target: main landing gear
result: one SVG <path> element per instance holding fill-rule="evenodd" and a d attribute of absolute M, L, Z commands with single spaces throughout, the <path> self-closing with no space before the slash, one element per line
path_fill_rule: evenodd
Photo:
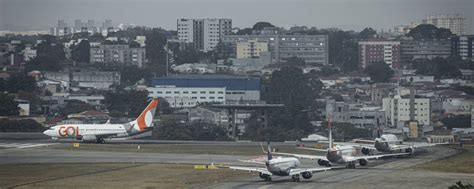
<path fill-rule="evenodd" d="M 349 165 L 348 163 L 347 168 L 354 169 L 356 168 L 355 162 L 349 162 Z"/>
<path fill-rule="evenodd" d="M 293 182 L 300 182 L 300 176 L 301 175 L 297 174 L 292 176 Z"/>
<path fill-rule="evenodd" d="M 105 143 L 105 142 L 104 138 L 97 138 L 96 143 Z"/>
<path fill-rule="evenodd" d="M 269 176 L 265 178 L 265 182 L 271 182 L 272 180 L 273 179 Z"/>

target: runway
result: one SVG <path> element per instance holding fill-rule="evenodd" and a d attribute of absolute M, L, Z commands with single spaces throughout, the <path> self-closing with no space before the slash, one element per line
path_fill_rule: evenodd
<path fill-rule="evenodd" d="M 302 188 L 409 188 L 447 188 L 459 181 L 466 183 L 474 183 L 474 175 L 470 174 L 435 172 L 426 171 L 412 168 L 415 166 L 430 161 L 450 156 L 456 153 L 454 149 L 443 147 L 435 147 L 425 152 L 419 153 L 412 157 L 398 159 L 391 158 L 370 162 L 368 166 L 355 169 L 336 169 L 314 174 L 311 179 L 296 183 L 288 177 L 273 177 L 273 182 L 265 182 L 255 174 L 251 174 L 247 177 L 236 177 L 210 185 L 209 188 Z M 248 164 L 237 161 L 241 159 L 249 159 L 254 157 L 246 156 L 224 155 L 196 154 L 150 153 L 91 151 L 44 148 L 45 145 L 71 145 L 69 144 L 60 144 L 63 142 L 70 143 L 74 141 L 55 141 L 48 139 L 33 137 L 29 140 L 21 140 L 22 136 L 16 139 L 0 137 L 0 164 L 7 165 L 49 163 L 47 164 L 70 163 L 127 163 L 176 164 L 199 164 L 222 163 L 236 165 L 254 166 L 254 164 Z M 168 141 L 146 140 L 130 140 L 128 141 L 107 141 L 116 144 L 124 143 L 163 144 L 211 144 L 230 145 L 254 145 L 258 143 L 252 143 L 199 141 Z M 308 160 L 302 160 L 302 167 L 311 167 L 318 166 L 316 162 Z M 293 142 L 286 145 L 294 145 Z"/>
<path fill-rule="evenodd" d="M 211 188 L 257 188 L 261 189 L 268 188 L 296 188 L 300 189 L 307 188 L 360 188 L 435 188 L 447 188 L 459 181 L 463 181 L 463 183 L 474 183 L 474 174 L 469 174 L 453 173 L 433 172 L 413 169 L 413 166 L 437 159 L 448 157 L 456 152 L 452 149 L 441 147 L 435 147 L 432 151 L 411 158 L 407 158 L 378 162 L 378 165 L 366 167 L 359 167 L 355 169 L 338 169 L 314 174 L 312 179 L 306 180 L 302 180 L 302 182 L 292 182 L 291 178 L 287 177 L 274 177 L 273 182 L 265 182 L 256 175 L 249 178 L 232 180 L 211 186 Z"/>
<path fill-rule="evenodd" d="M 34 163 L 174 163 L 197 164 L 205 164 L 229 162 L 237 162 L 238 159 L 244 159 L 250 157 L 242 156 L 225 155 L 191 154 L 178 154 L 156 153 L 151 153 L 115 152 L 105 152 L 89 151 L 67 150 L 34 148 L 25 149 L 19 148 L 15 148 L 13 149 L 6 149 L 0 150 L 0 164 L 11 164 Z"/>

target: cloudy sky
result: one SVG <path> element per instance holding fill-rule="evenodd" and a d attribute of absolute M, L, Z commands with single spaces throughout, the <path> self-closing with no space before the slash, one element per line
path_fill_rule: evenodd
<path fill-rule="evenodd" d="M 344 29 L 360 30 L 366 27 L 372 27 L 378 29 L 388 29 L 395 25 L 409 24 L 411 22 L 419 22 L 428 15 L 437 14 L 463 14 L 467 19 L 469 33 L 474 33 L 474 0 L 0 0 L 0 30 L 44 30 L 56 25 L 58 19 L 63 19 L 72 26 L 74 19 L 88 20 L 92 19 L 99 23 L 106 19 L 112 19 L 114 24 L 123 23 L 133 23 L 137 25 L 152 26 L 176 30 L 176 18 L 232 18 L 234 27 L 248 27 L 259 21 L 268 21 L 278 26 L 289 27 L 296 25 L 314 26 L 320 28 L 336 27 Z"/>

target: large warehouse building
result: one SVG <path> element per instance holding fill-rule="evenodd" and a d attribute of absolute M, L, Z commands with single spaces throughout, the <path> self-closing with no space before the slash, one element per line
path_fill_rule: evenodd
<path fill-rule="evenodd" d="M 218 75 L 173 75 L 168 77 L 152 79 L 150 85 L 147 89 L 150 93 L 150 97 L 161 97 L 167 99 L 172 107 L 182 107 L 183 104 L 188 104 L 184 107 L 192 107 L 204 102 L 215 102 L 220 103 L 224 102 L 229 103 L 236 103 L 240 101 L 248 102 L 251 101 L 260 101 L 260 79 L 240 76 Z M 224 97 L 221 96 L 217 93 L 225 93 Z M 174 106 L 172 102 L 178 102 Z"/>

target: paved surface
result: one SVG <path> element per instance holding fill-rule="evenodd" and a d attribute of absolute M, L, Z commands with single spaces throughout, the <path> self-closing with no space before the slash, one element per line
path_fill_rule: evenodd
<path fill-rule="evenodd" d="M 241 178 L 233 178 L 229 181 L 210 186 L 210 188 L 345 188 L 446 188 L 460 180 L 464 183 L 474 183 L 474 174 L 464 174 L 433 172 L 412 169 L 412 167 L 419 164 L 453 155 L 455 151 L 451 149 L 443 147 L 436 147 L 428 152 L 420 153 L 414 157 L 398 159 L 387 159 L 371 162 L 368 167 L 359 167 L 356 169 L 336 169 L 325 172 L 314 174 L 312 179 L 307 180 L 297 183 L 292 182 L 289 177 L 274 177 L 272 182 L 268 183 L 263 181 L 256 175 L 249 174 L 249 177 Z M 238 159 L 245 159 L 252 158 L 247 156 L 179 154 L 147 153 L 119 152 L 101 152 L 66 150 L 41 148 L 42 145 L 53 145 L 58 141 L 53 141 L 48 139 L 34 138 L 30 140 L 25 140 L 17 139 L 13 140 L 0 137 L 0 164 L 46 163 L 92 163 L 115 162 L 172 163 L 206 164 L 211 162 L 220 163 L 227 163 L 239 165 Z M 201 144 L 241 145 L 246 143 L 224 142 L 208 142 L 196 142 Z M 146 143 L 181 143 L 173 141 L 137 140 Z M 311 167 L 316 165 L 315 161 L 302 160 L 303 167 Z M 130 141 L 110 141 L 113 143 L 127 143 Z M 183 141 L 183 143 L 197 143 L 195 142 Z M 251 167 L 252 164 L 245 164 Z"/>
<path fill-rule="evenodd" d="M 42 148 L 34 148 L 22 149 L 14 148 L 12 149 L 6 149 L 0 150 L 0 164 L 38 163 L 103 163 L 114 162 L 157 163 L 186 163 L 205 164 L 227 162 L 235 162 L 239 159 L 245 159 L 249 157 L 243 156 L 221 155 L 212 155 L 204 154 L 200 155 L 194 154 L 178 154 L 144 153 L 122 152 L 99 152 L 93 151 L 71 150 L 46 149 Z"/>
<path fill-rule="evenodd" d="M 234 145 L 243 145 L 247 144 L 251 145 L 260 144 L 260 142 L 240 141 L 236 142 L 232 141 L 200 141 L 178 140 L 158 140 L 147 138 L 134 139 L 114 138 L 109 139 L 105 139 L 105 143 L 118 144 L 211 144 Z M 82 142 L 74 139 L 65 139 L 53 140 L 47 136 L 42 133 L 34 132 L 0 132 L 0 143 L 69 143 Z M 285 144 L 290 145 L 294 145 L 297 143 L 294 141 L 287 142 L 273 142 L 273 144 L 278 144 L 280 145 Z"/>
<path fill-rule="evenodd" d="M 341 169 L 318 173 L 314 174 L 312 179 L 302 181 L 298 183 L 292 182 L 291 178 L 287 177 L 274 177 L 273 182 L 265 182 L 256 175 L 252 177 L 240 179 L 236 179 L 214 185 L 210 188 L 293 188 L 377 188 L 447 188 L 460 180 L 464 183 L 474 183 L 474 174 L 462 174 L 452 173 L 432 172 L 412 169 L 413 166 L 437 159 L 449 156 L 455 153 L 454 150 L 442 147 L 436 147 L 431 152 L 427 152 L 411 158 L 406 158 L 391 160 L 383 160 L 377 163 L 378 165 L 366 167 L 360 167 L 356 169 Z"/>

